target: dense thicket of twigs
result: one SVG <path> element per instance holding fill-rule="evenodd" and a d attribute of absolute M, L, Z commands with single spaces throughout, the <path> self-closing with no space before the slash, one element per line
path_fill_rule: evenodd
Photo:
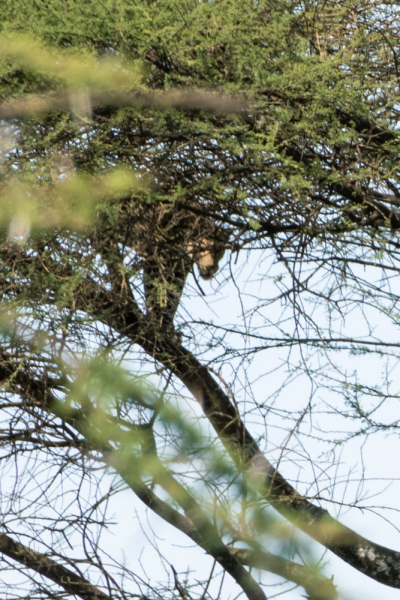
<path fill-rule="evenodd" d="M 308 378 L 346 396 L 332 410 L 356 421 L 355 435 L 398 429 L 397 416 L 383 424 L 376 409 L 398 397 L 387 381 L 371 386 L 321 367 L 339 348 L 397 359 L 398 343 L 374 328 L 375 310 L 397 326 L 400 193 L 398 114 L 399 84 L 399 10 L 396 2 L 312 0 L 300 1 L 213 0 L 209 2 L 54 0 L 39 2 L 0 0 L 0 82 L 2 133 L 0 284 L 1 302 L 2 459 L 5 482 L 0 540 L 7 597 L 96 599 L 219 595 L 211 579 L 227 572 L 250 600 L 265 598 L 266 571 L 302 587 L 312 600 L 332 600 L 338 596 L 333 581 L 299 560 L 305 547 L 289 543 L 293 533 L 275 522 L 272 509 L 362 573 L 385 585 L 400 588 L 400 553 L 370 541 L 336 521 L 312 477 L 296 487 L 284 467 L 266 460 L 263 423 L 284 428 L 288 450 L 307 420 L 309 436 L 324 436 L 312 429 L 313 398 L 293 411 L 275 404 L 280 389 L 301 372 Z M 107 552 L 100 538 L 108 520 L 107 503 L 123 488 L 207 553 L 218 564 L 208 579 L 192 584 L 173 569 L 170 584 L 143 581 L 133 567 Z M 268 385 L 261 399 L 255 379 L 273 369 L 272 352 L 286 346 L 300 361 L 287 380 Z M 240 297 L 242 316 L 233 323 L 225 301 L 212 318 L 199 308 L 201 298 L 213 302 L 212 289 Z M 186 393 L 197 400 L 213 430 L 190 425 L 180 415 Z M 345 317 L 358 311 L 364 319 L 362 334 L 345 328 Z M 217 272 L 218 289 L 202 282 Z M 21 572 L 12 587 L 6 571 Z M 250 369 L 253 357 L 260 357 L 257 374 Z M 141 381 L 148 374 L 155 389 Z"/>

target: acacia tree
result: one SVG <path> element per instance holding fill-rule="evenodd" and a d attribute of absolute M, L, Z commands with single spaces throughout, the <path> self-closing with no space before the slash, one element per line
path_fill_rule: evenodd
<path fill-rule="evenodd" d="M 9 597 L 98 599 L 219 594 L 209 585 L 213 577 L 227 572 L 250 600 L 266 597 L 264 570 L 303 587 L 312 600 L 338 598 L 334 582 L 302 559 L 306 546 L 281 524 L 288 522 L 360 572 L 384 585 L 400 588 L 400 553 L 361 536 L 336 518 L 343 495 L 315 473 L 328 471 L 308 449 L 309 439 L 338 444 L 338 433 L 325 436 L 314 420 L 328 393 L 332 412 L 357 424 L 339 439 L 398 429 L 397 418 L 383 422 L 378 410 L 399 397 L 388 380 L 366 385 L 334 365 L 334 352 L 371 353 L 395 363 L 399 345 L 373 328 L 384 317 L 396 327 L 398 302 L 397 277 L 400 227 L 398 149 L 398 10 L 395 2 L 299 0 L 255 2 L 251 0 L 82 2 L 55 0 L 40 3 L 1 0 L 2 187 L 1 298 L 2 461 L 5 485 L 0 546 L 5 571 L 21 572 L 21 578 L 3 580 Z M 108 554 L 101 537 L 108 520 L 107 503 L 119 490 L 127 491 L 216 561 L 209 577 L 195 586 L 174 570 L 170 585 L 142 581 L 134 568 Z M 219 293 L 239 298 L 242 315 L 232 323 L 225 299 L 212 316 L 199 302 L 212 303 Z M 188 424 L 181 400 L 186 394 L 195 399 L 203 412 Z M 289 355 L 276 385 L 274 356 L 286 348 Z M 281 440 L 267 442 L 264 425 L 285 432 Z M 357 331 L 347 331 L 344 318 L 358 310 Z M 307 462 L 306 479 L 296 483 L 295 463 Z M 285 385 L 298 396 L 298 407 L 289 409 Z M 201 282 L 215 274 L 223 249 L 226 255 L 212 285 Z M 292 383 L 301 376 L 310 382 L 310 393 Z M 265 375 L 262 396 L 256 378 Z M 347 503 L 357 507 L 358 496 Z"/>

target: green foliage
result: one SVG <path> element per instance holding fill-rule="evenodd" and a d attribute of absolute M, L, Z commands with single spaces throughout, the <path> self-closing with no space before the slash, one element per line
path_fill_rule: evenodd
<path fill-rule="evenodd" d="M 183 139 L 191 143 L 197 163 L 196 173 L 182 182 L 178 176 L 163 192 L 170 198 L 177 194 L 184 200 L 212 195 L 221 199 L 221 208 L 236 206 L 236 199 L 243 195 L 254 219 L 265 214 L 260 201 L 268 193 L 293 202 L 293 210 L 305 219 L 304 198 L 321 193 L 330 195 L 338 184 L 365 187 L 371 194 L 385 176 L 398 181 L 397 152 L 399 139 L 394 129 L 397 82 L 394 42 L 396 34 L 392 20 L 384 27 L 380 12 L 359 1 L 336 3 L 264 2 L 220 0 L 211 2 L 82 2 L 50 0 L 43 4 L 1 1 L 2 36 L 0 94 L 4 98 L 56 89 L 57 81 L 73 88 L 134 90 L 140 79 L 139 70 L 120 65 L 144 64 L 144 83 L 151 89 L 187 88 L 225 90 L 239 95 L 248 106 L 242 115 L 187 114 L 174 110 L 105 109 L 85 140 L 71 125 L 71 119 L 63 117 L 40 124 L 41 134 L 32 121 L 25 145 L 35 130 L 35 154 L 51 152 L 56 144 L 61 150 L 67 142 L 76 162 L 86 169 L 101 169 L 117 161 L 138 169 L 149 159 L 162 180 L 180 154 Z M 372 152 L 365 136 L 374 123 L 393 132 L 381 141 L 372 139 L 372 146 L 379 144 Z M 208 173 L 206 164 L 210 157 L 219 167 L 217 173 Z M 346 206 L 335 224 L 346 227 Z M 248 176 L 241 177 L 239 164 L 248 165 Z M 380 10 L 395 15 L 396 7 L 388 5 Z M 31 155 L 28 151 L 24 164 L 27 169 Z M 314 231 L 322 226 L 314 217 Z M 81 141 L 70 146 L 74 136 Z M 321 212 L 317 202 L 315 216 Z"/>
<path fill-rule="evenodd" d="M 86 229 L 92 225 L 96 214 L 100 212 L 108 215 L 112 221 L 113 215 L 112 207 L 114 198 L 143 189 L 144 183 L 136 178 L 132 172 L 117 169 L 97 177 L 79 176 L 69 173 L 65 179 L 57 182 L 46 181 L 46 174 L 39 182 L 31 176 L 10 178 L 0 189 L 0 229 L 8 230 L 10 239 L 25 243 L 30 230 L 34 233 L 39 230 L 58 227 L 65 227 L 80 231 Z"/>
<path fill-rule="evenodd" d="M 0 62 L 3 66 L 3 72 L 0 71 L 0 77 L 4 77 L 10 69 L 19 70 L 36 71 L 40 76 L 59 81 L 68 89 L 77 89 L 89 87 L 92 89 L 103 88 L 121 91 L 137 86 L 140 80 L 140 72 L 138 68 L 134 69 L 123 68 L 120 62 L 110 57 L 108 60 L 97 61 L 92 54 L 80 52 L 57 52 L 53 49 L 47 48 L 32 37 L 14 34 L 3 34 L 0 43 Z"/>

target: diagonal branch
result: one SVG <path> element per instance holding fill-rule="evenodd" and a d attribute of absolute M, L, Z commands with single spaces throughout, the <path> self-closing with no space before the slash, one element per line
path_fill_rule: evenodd
<path fill-rule="evenodd" d="M 142 499 L 151 500 L 150 491 L 146 489 L 136 471 L 135 466 L 123 452 L 119 452 L 110 442 L 106 432 L 96 430 L 91 423 L 92 412 L 87 413 L 79 409 L 66 409 L 65 405 L 52 394 L 50 377 L 44 382 L 33 378 L 29 371 L 17 364 L 6 352 L 0 351 L 0 382 L 12 392 L 20 395 L 33 405 L 61 418 L 75 429 L 86 439 L 88 447 L 101 453 L 107 463 L 111 465 L 135 494 Z M 159 461 L 154 460 L 157 478 L 170 495 L 181 505 L 193 524 L 190 528 L 185 523 L 186 533 L 208 553 L 229 573 L 242 589 L 250 600 L 267 600 L 263 590 L 241 563 L 229 550 L 222 540 L 217 530 L 188 491 L 171 476 Z M 95 409 L 96 413 L 103 418 L 105 423 L 109 425 L 108 415 L 99 409 Z M 164 518 L 171 517 L 172 512 L 164 507 Z M 176 524 L 181 525 L 183 520 L 178 520 Z M 133 436 L 130 431 L 127 436 Z"/>
<path fill-rule="evenodd" d="M 44 554 L 33 550 L 22 544 L 14 540 L 4 533 L 0 533 L 0 552 L 49 579 L 61 587 L 69 594 L 78 596 L 83 600 L 111 600 L 111 597 L 92 584 L 82 576 L 59 564 L 55 561 Z"/>
<path fill-rule="evenodd" d="M 266 570 L 291 581 L 304 588 L 310 600 L 337 600 L 338 596 L 336 589 L 333 583 L 333 579 L 329 579 L 317 573 L 312 571 L 307 567 L 285 558 L 273 554 L 263 549 L 254 550 L 231 548 L 231 552 L 245 565 L 262 570 Z"/>
<path fill-rule="evenodd" d="M 400 589 L 400 553 L 364 538 L 332 517 L 326 510 L 312 503 L 298 492 L 267 459 L 261 452 L 256 442 L 244 425 L 236 408 L 212 376 L 206 367 L 199 362 L 195 356 L 182 346 L 177 335 L 171 335 L 171 330 L 155 329 L 153 323 L 145 319 L 131 295 L 118 296 L 118 302 L 112 292 L 103 290 L 88 278 L 86 292 L 80 291 L 74 298 L 75 310 L 89 311 L 92 316 L 139 345 L 150 355 L 172 372 L 187 388 L 201 405 L 207 417 L 240 471 L 247 471 L 253 478 L 262 496 L 279 512 L 295 525 L 356 569 L 383 584 Z"/>
<path fill-rule="evenodd" d="M 244 424 L 228 396 L 223 392 L 207 369 L 187 350 L 178 344 L 172 348 L 173 340 L 163 340 L 164 344 L 161 351 L 152 354 L 180 379 L 199 402 L 208 418 L 240 471 L 247 470 L 263 497 L 279 512 L 295 525 L 355 568 L 372 578 L 391 587 L 400 588 L 400 553 L 372 542 L 358 534 L 335 519 L 324 509 L 313 504 L 296 490 L 267 459 L 260 451 L 257 444 Z M 155 348 L 154 342 L 143 346 L 148 351 Z"/>
<path fill-rule="evenodd" d="M 245 549 L 228 548 L 229 552 L 234 556 L 244 565 L 273 573 L 295 583 L 304 588 L 308 595 L 310 600 L 337 600 L 337 593 L 333 581 L 313 572 L 305 566 L 296 563 L 288 559 L 277 556 L 264 550 L 253 551 Z M 184 516 L 158 497 L 151 489 L 143 484 L 140 489 L 138 485 L 134 492 L 148 507 L 166 521 L 190 537 L 194 541 L 199 544 L 198 538 L 199 534 L 193 523 L 188 517 Z"/>
<path fill-rule="evenodd" d="M 304 587 L 311 600 L 337 600 L 337 594 L 332 581 L 312 571 L 306 567 L 263 550 L 254 551 L 250 550 L 230 548 L 224 545 L 217 531 L 194 498 L 173 476 L 156 457 L 152 456 L 155 473 L 155 481 L 165 489 L 185 511 L 185 515 L 181 514 L 169 504 L 161 499 L 133 473 L 132 465 L 115 460 L 115 449 L 104 441 L 103 435 L 96 441 L 91 430 L 90 442 L 86 440 L 86 448 L 99 450 L 107 462 L 112 465 L 120 474 L 141 501 L 160 517 L 181 531 L 212 556 L 229 572 L 233 568 L 237 569 L 237 561 L 243 565 L 271 572 Z M 16 366 L 12 368 L 12 358 L 3 352 L 0 370 L 2 377 L 8 375 L 7 381 L 2 382 L 14 392 L 22 396 L 25 389 L 28 404 L 43 408 L 47 412 L 58 414 L 62 412 L 64 421 L 72 426 L 83 435 L 87 428 L 87 418 L 81 410 L 72 410 L 70 416 L 66 415 L 61 402 L 53 397 L 50 389 L 40 381 L 34 379 Z M 24 547 L 4 534 L 0 534 L 0 551 L 57 582 L 65 581 L 65 577 L 57 580 L 50 576 L 54 572 L 59 575 L 69 571 L 43 555 Z M 82 579 L 87 588 L 84 600 L 104 600 L 109 597 L 98 591 L 98 596 L 88 596 L 90 583 Z M 246 572 L 246 579 L 252 577 L 241 567 L 241 577 Z M 75 581 L 70 575 L 68 582 L 75 585 Z M 97 409 L 105 420 L 108 415 Z M 41 565 L 42 569 L 36 568 L 37 563 Z M 54 570 L 50 569 L 54 562 Z"/>
<path fill-rule="evenodd" d="M 292 523 L 356 569 L 379 582 L 392 587 L 400 589 L 400 553 L 370 541 L 339 522 L 324 509 L 312 503 L 298 492 L 266 458 L 245 426 L 236 408 L 214 379 L 206 367 L 199 362 L 196 357 L 180 344 L 178 339 L 166 332 L 155 331 L 151 323 L 138 323 L 133 311 L 132 319 L 138 326 L 133 337 L 131 337 L 134 328 L 130 327 L 129 304 L 122 319 L 116 312 L 108 313 L 109 318 L 106 323 L 142 346 L 143 349 L 171 371 L 187 388 L 199 403 L 239 470 L 247 470 L 263 497 L 280 513 Z"/>

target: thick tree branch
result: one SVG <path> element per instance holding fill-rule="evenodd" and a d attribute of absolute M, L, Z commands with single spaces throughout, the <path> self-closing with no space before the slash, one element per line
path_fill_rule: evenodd
<path fill-rule="evenodd" d="M 263 550 L 255 551 L 229 547 L 228 551 L 244 565 L 273 573 L 295 583 L 304 588 L 311 600 L 337 600 L 337 592 L 332 580 L 313 572 L 309 568 Z M 137 485 L 134 492 L 148 507 L 165 520 L 191 538 L 199 545 L 199 534 L 191 519 L 182 515 L 168 504 L 160 499 L 152 490 L 143 484 L 141 488 Z"/>
<path fill-rule="evenodd" d="M 131 465 L 125 465 L 112 458 L 115 454 L 115 450 L 101 439 L 97 445 L 92 434 L 90 442 L 83 437 L 86 449 L 98 450 L 103 453 L 106 461 L 113 465 L 142 502 L 156 514 L 188 536 L 221 564 L 228 572 L 237 566 L 236 562 L 273 573 L 304 587 L 311 600 L 336 600 L 337 595 L 332 581 L 312 571 L 306 567 L 263 550 L 256 551 L 226 547 L 222 542 L 216 530 L 192 495 L 179 483 L 157 458 L 153 456 L 155 472 L 154 480 L 166 490 L 185 511 L 184 516 L 166 502 L 162 500 L 145 484 L 136 476 L 132 476 Z M 13 360 L 4 353 L 2 358 L 3 376 L 8 372 L 8 380 L 17 386 L 13 391 L 21 395 L 26 391 L 29 399 L 28 403 L 37 407 L 41 405 L 48 412 L 63 413 L 63 419 L 82 434 L 87 428 L 87 416 L 78 409 L 70 412 L 70 417 L 66 415 L 61 402 L 54 398 L 50 389 L 25 373 L 9 367 Z M 107 415 L 100 410 L 102 418 L 107 420 Z M 28 553 L 41 555 L 28 549 Z M 105 600 L 102 596 L 98 596 L 99 600 Z M 2 550 L 13 558 L 10 553 Z"/>
<path fill-rule="evenodd" d="M 400 553 L 367 540 L 329 515 L 328 511 L 311 503 L 303 496 L 297 492 L 273 466 L 260 451 L 254 439 L 246 428 L 231 401 L 218 385 L 205 367 L 189 352 L 181 346 L 170 347 L 172 342 L 165 340 L 161 352 L 156 352 L 155 357 L 172 371 L 187 387 L 200 403 L 218 435 L 224 443 L 231 457 L 240 470 L 246 469 L 264 498 L 279 512 L 302 530 L 355 568 L 372 578 L 391 587 L 400 588 Z M 155 348 L 154 344 L 147 344 L 149 352 Z"/>
<path fill-rule="evenodd" d="M 90 314 L 133 342 L 138 344 L 149 354 L 171 371 L 187 388 L 201 405 L 204 411 L 240 471 L 247 470 L 263 497 L 279 512 L 299 528 L 358 570 L 377 581 L 395 588 L 400 588 L 400 553 L 372 542 L 345 526 L 329 515 L 328 511 L 312 503 L 294 489 L 260 451 L 254 439 L 244 425 L 237 410 L 206 368 L 179 342 L 179 338 L 170 331 L 155 330 L 153 323 L 145 318 L 136 304 L 131 293 L 119 294 L 117 303 L 114 293 L 103 291 L 92 282 L 88 281 L 86 293 L 79 292 L 74 298 L 75 308 L 83 310 L 90 310 Z"/>
<path fill-rule="evenodd" d="M 316 572 L 312 572 L 309 568 L 284 558 L 275 555 L 263 549 L 254 550 L 231 548 L 231 552 L 244 564 L 254 568 L 269 571 L 293 582 L 304 588 L 307 593 L 310 600 L 337 600 L 338 595 L 332 579 L 325 578 Z"/>
<path fill-rule="evenodd" d="M 376 544 L 353 531 L 335 519 L 324 509 L 312 503 L 298 492 L 265 457 L 261 452 L 230 399 L 223 391 L 206 368 L 167 331 L 163 337 L 160 331 L 155 332 L 150 322 L 143 329 L 139 328 L 132 340 L 141 345 L 143 349 L 165 366 L 180 379 L 200 404 L 236 465 L 241 471 L 246 470 L 264 498 L 279 512 L 295 525 L 356 569 L 379 582 L 392 587 L 400 588 L 400 552 Z M 133 327 L 124 328 L 129 324 L 129 309 L 121 321 L 119 315 L 114 313 L 107 323 L 129 337 Z M 137 323 L 134 312 L 131 319 Z"/>
<path fill-rule="evenodd" d="M 103 592 L 82 576 L 59 564 L 55 561 L 44 554 L 37 552 L 14 540 L 4 533 L 0 533 L 0 552 L 49 579 L 64 589 L 69 594 L 78 596 L 84 600 L 111 600 L 111 597 Z"/>
<path fill-rule="evenodd" d="M 170 330 L 155 329 L 154 323 L 145 318 L 135 302 L 131 292 L 125 288 L 125 294 L 104 291 L 88 278 L 84 290 L 79 290 L 72 300 L 76 309 L 90 312 L 92 316 L 139 345 L 150 355 L 171 371 L 182 382 L 198 401 L 239 469 L 247 471 L 252 476 L 262 495 L 274 508 L 299 528 L 361 572 L 382 583 L 400 589 L 400 553 L 374 543 L 358 534 L 329 515 L 328 511 L 310 502 L 288 483 L 260 451 L 254 439 L 244 425 L 237 410 L 206 368 L 180 343 L 179 337 Z"/>
<path fill-rule="evenodd" d="M 45 383 L 34 378 L 17 364 L 3 350 L 0 361 L 0 382 L 7 386 L 10 391 L 20 395 L 34 405 L 52 414 L 60 417 L 79 432 L 88 441 L 86 446 L 103 454 L 104 458 L 122 478 L 138 497 L 154 504 L 155 498 L 143 484 L 134 466 L 123 453 L 119 453 L 107 440 L 107 435 L 113 433 L 98 431 L 92 427 L 91 419 L 93 413 L 78 409 L 66 410 L 65 405 L 52 394 L 50 377 Z M 163 518 L 176 525 L 212 556 L 233 578 L 243 590 L 250 600 L 267 600 L 264 592 L 236 557 L 232 555 L 221 539 L 216 529 L 188 491 L 171 476 L 158 460 L 156 479 L 183 508 L 187 514 L 186 523 L 179 519 L 173 511 L 166 508 L 167 504 L 162 505 Z M 107 414 L 95 409 L 107 421 L 111 422 Z M 193 524 L 192 528 L 188 523 L 188 514 Z M 133 432 L 127 432 L 126 436 L 131 437 Z"/>

